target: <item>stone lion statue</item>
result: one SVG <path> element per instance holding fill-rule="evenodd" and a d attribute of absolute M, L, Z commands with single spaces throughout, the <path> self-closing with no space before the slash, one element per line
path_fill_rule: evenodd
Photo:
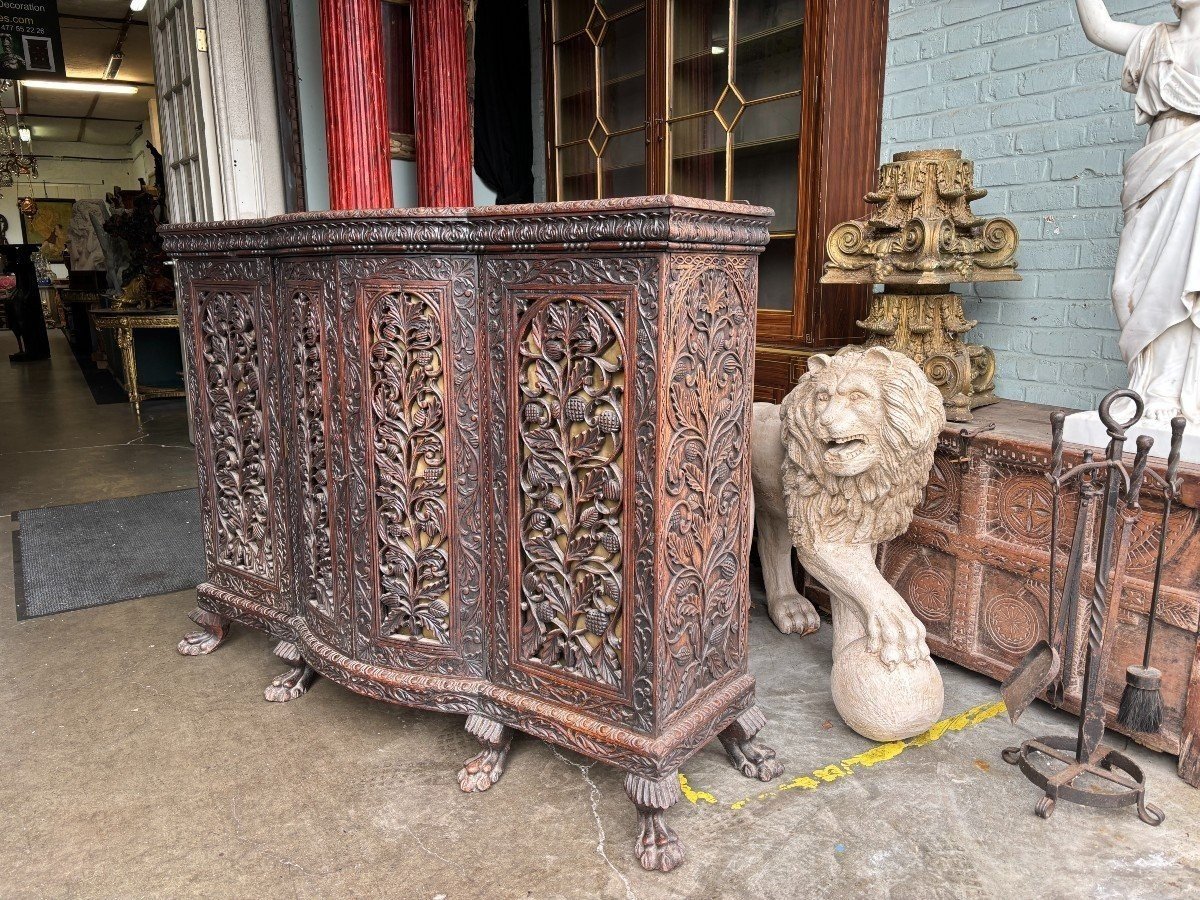
<path fill-rule="evenodd" d="M 946 421 L 941 394 L 909 358 L 880 347 L 846 347 L 833 356 L 813 355 L 806 372 L 780 406 L 760 402 L 754 406 L 753 469 L 757 542 L 771 618 L 783 633 L 807 634 L 817 629 L 820 621 L 812 604 L 794 587 L 790 551 L 794 546 L 803 565 L 830 593 L 834 632 L 832 688 L 839 714 L 859 733 L 880 741 L 908 737 L 926 730 L 942 712 L 942 683 L 925 642 L 925 628 L 875 566 L 877 546 L 905 532 L 928 480 L 939 432 Z"/>

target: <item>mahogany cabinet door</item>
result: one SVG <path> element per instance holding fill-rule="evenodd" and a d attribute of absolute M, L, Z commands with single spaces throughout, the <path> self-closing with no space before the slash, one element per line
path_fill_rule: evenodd
<path fill-rule="evenodd" d="M 279 349 L 284 376 L 289 492 L 296 611 L 321 640 L 348 655 L 353 654 L 349 593 L 350 550 L 345 511 L 348 478 L 343 437 L 346 431 L 341 395 L 338 309 L 333 260 L 318 257 L 279 260 L 275 269 L 282 335 Z"/>
<path fill-rule="evenodd" d="M 187 363 L 194 392 L 193 408 L 200 494 L 209 582 L 251 606 L 265 606 L 272 621 L 279 622 L 291 612 L 291 601 L 283 435 L 281 430 L 283 397 L 271 261 L 259 259 L 230 259 L 180 264 Z"/>
<path fill-rule="evenodd" d="M 350 590 L 356 656 L 361 660 L 431 674 L 483 675 L 482 554 L 484 524 L 481 511 L 481 375 L 478 362 L 477 261 L 473 255 L 340 257 L 337 261 L 342 379 L 340 387 L 348 477 L 342 495 L 350 538 Z"/>
<path fill-rule="evenodd" d="M 653 504 L 655 366 L 661 262 L 655 255 L 581 257 L 543 254 L 485 257 L 481 282 L 487 309 L 490 459 L 491 553 L 493 610 L 490 678 L 496 682 L 617 724 L 649 731 L 653 726 Z"/>

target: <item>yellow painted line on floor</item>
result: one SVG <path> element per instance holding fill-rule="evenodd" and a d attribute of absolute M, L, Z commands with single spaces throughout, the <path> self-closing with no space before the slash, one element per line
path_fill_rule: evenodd
<path fill-rule="evenodd" d="M 909 749 L 923 747 L 940 739 L 948 733 L 959 732 L 982 723 L 1006 711 L 1003 701 L 979 705 L 938 722 L 925 732 L 911 739 L 878 744 L 865 752 L 816 769 L 809 774 L 795 777 L 755 796 L 746 797 L 729 804 L 722 803 L 713 794 L 691 787 L 685 775 L 679 774 L 681 793 L 694 805 L 702 801 L 711 804 L 718 804 L 737 811 L 753 801 L 771 799 L 787 791 L 797 790 L 808 791 L 815 790 L 825 783 L 830 783 L 853 775 L 859 768 L 869 768 L 896 758 Z"/>
<path fill-rule="evenodd" d="M 694 805 L 701 801 L 711 804 L 715 804 L 718 802 L 716 797 L 711 793 L 704 791 L 697 791 L 690 786 L 686 776 L 681 773 L 678 775 L 682 795 L 690 802 Z"/>

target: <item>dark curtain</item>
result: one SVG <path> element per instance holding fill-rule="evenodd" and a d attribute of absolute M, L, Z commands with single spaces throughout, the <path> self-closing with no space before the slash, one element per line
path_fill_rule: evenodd
<path fill-rule="evenodd" d="M 496 192 L 498 204 L 533 202 L 531 87 L 528 0 L 480 0 L 476 12 L 475 34 L 474 167 L 483 183 Z"/>

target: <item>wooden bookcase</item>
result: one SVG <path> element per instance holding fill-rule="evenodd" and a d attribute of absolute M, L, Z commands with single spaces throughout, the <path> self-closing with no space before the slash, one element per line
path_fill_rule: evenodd
<path fill-rule="evenodd" d="M 833 224 L 865 214 L 864 194 L 872 189 L 877 170 L 887 18 L 885 0 L 542 0 L 548 199 L 575 200 L 667 193 L 768 205 L 776 209 L 769 246 L 761 257 L 755 381 L 755 399 L 780 400 L 803 371 L 810 353 L 859 340 L 856 321 L 866 313 L 867 287 L 820 284 L 825 238 Z"/>

